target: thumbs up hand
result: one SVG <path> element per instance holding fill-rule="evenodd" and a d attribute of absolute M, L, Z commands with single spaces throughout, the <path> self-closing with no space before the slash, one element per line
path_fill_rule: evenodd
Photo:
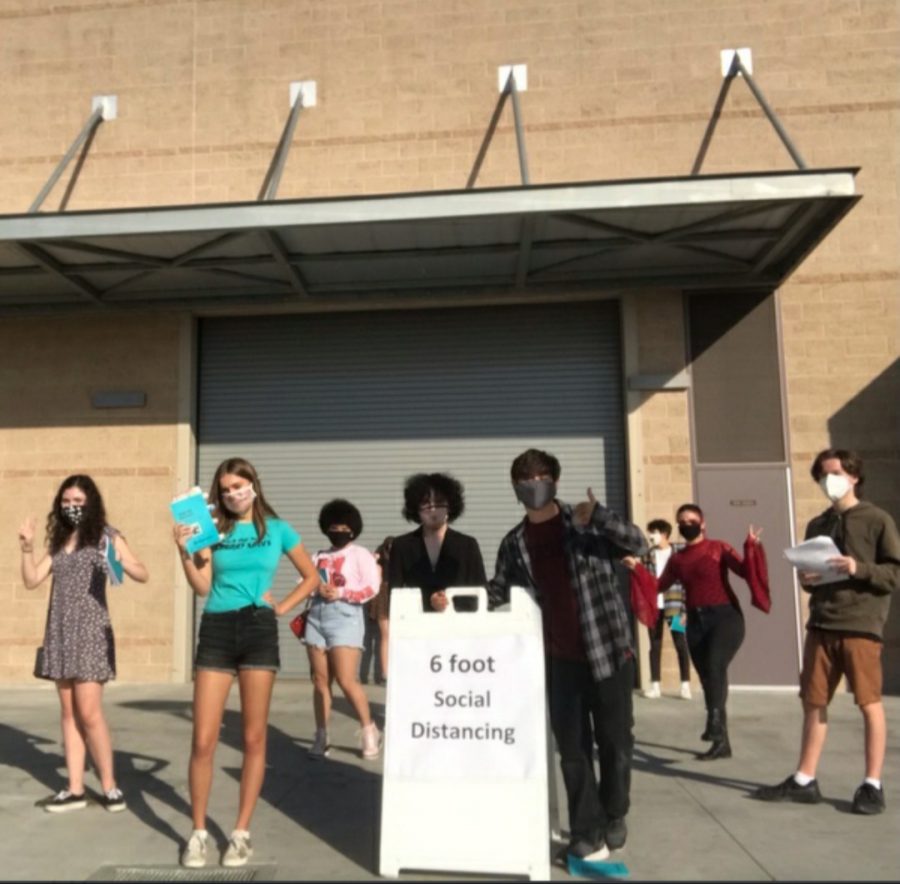
<path fill-rule="evenodd" d="M 589 486 L 586 493 L 588 499 L 575 505 L 573 515 L 574 522 L 579 527 L 586 527 L 590 521 L 598 502 Z"/>

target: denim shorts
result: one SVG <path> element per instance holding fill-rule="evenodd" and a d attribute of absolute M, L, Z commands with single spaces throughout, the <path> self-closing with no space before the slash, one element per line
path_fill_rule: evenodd
<path fill-rule="evenodd" d="M 309 646 L 330 650 L 335 647 L 354 647 L 363 649 L 365 626 L 362 606 L 339 600 L 327 602 L 317 596 L 308 612 L 304 641 Z"/>
<path fill-rule="evenodd" d="M 279 671 L 280 661 L 276 615 L 272 607 L 251 605 L 237 610 L 217 613 L 204 612 L 201 619 L 194 664 L 195 669 L 222 671 L 234 673 L 242 669 L 258 669 Z"/>

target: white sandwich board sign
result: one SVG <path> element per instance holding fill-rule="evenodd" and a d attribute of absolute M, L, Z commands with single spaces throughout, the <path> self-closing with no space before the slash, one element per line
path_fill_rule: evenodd
<path fill-rule="evenodd" d="M 548 801 L 543 639 L 539 607 L 523 588 L 512 587 L 509 609 L 489 612 L 483 587 L 448 589 L 448 596 L 476 595 L 478 611 L 456 612 L 452 605 L 443 613 L 423 612 L 420 589 L 392 590 L 379 872 L 395 878 L 401 869 L 525 875 L 533 879 L 548 879 L 550 840 Z"/>

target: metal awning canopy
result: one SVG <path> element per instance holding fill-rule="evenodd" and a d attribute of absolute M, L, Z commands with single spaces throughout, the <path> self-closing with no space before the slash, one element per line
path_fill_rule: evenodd
<path fill-rule="evenodd" d="M 0 216 L 0 310 L 6 314 L 77 307 L 141 308 L 153 305 L 190 309 L 291 301 L 326 301 L 347 296 L 456 293 L 468 290 L 503 292 L 590 285 L 607 290 L 646 286 L 731 289 L 778 286 L 860 198 L 855 191 L 856 168 L 833 169 L 548 185 L 377 196 Z"/>

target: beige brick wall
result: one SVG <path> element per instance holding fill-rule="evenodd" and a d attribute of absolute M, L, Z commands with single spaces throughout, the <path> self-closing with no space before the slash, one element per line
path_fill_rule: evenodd
<path fill-rule="evenodd" d="M 289 80 L 316 79 L 320 105 L 302 115 L 280 193 L 285 197 L 462 187 L 497 97 L 496 66 L 511 61 L 529 64 L 529 90 L 522 100 L 533 180 L 543 182 L 688 173 L 720 83 L 718 50 L 735 45 L 752 47 L 756 77 L 810 165 L 864 164 L 864 186 L 881 159 L 894 152 L 898 98 L 898 5 L 890 0 L 772 0 L 724 4 L 715 0 L 523 3 L 519 0 L 383 0 L 253 0 L 85 0 L 60 6 L 52 0 L 3 1 L 0 14 L 8 51 L 0 60 L 0 199 L 7 210 L 24 209 L 88 115 L 90 95 L 109 91 L 120 95 L 120 119 L 101 128 L 71 208 L 254 199 L 287 114 Z M 734 85 L 704 170 L 708 171 L 790 168 L 791 161 L 742 82 Z M 481 184 L 511 184 L 519 180 L 509 111 L 483 168 Z M 865 229 L 879 218 L 896 226 L 896 188 L 870 188 L 869 206 L 853 221 L 845 242 L 871 242 Z"/>
<path fill-rule="evenodd" d="M 51 581 L 29 592 L 22 584 L 16 530 L 27 515 L 38 520 L 38 544 L 42 543 L 44 522 L 59 484 L 68 474 L 84 472 L 94 477 L 102 493 L 110 522 L 125 534 L 134 552 L 150 569 L 150 582 L 109 588 L 108 599 L 119 652 L 119 678 L 126 681 L 166 681 L 172 678 L 172 633 L 175 563 L 167 504 L 174 493 L 177 339 L 175 319 L 159 315 L 151 317 L 107 318 L 84 322 L 65 318 L 5 320 L 0 325 L 0 351 L 4 355 L 0 380 L 0 470 L 4 491 L 0 499 L 0 611 L 0 682 L 20 681 L 30 675 L 36 647 L 41 644 Z M 148 404 L 142 409 L 92 409 L 89 395 L 100 390 L 144 390 Z"/>
<path fill-rule="evenodd" d="M 869 496 L 900 518 L 900 473 L 896 428 L 883 405 L 898 399 L 897 343 L 900 222 L 898 160 L 900 97 L 900 6 L 893 0 L 650 0 L 532 3 L 515 0 L 328 0 L 30 0 L 0 0 L 0 28 L 7 48 L 0 57 L 0 212 L 24 212 L 89 114 L 91 94 L 116 93 L 120 118 L 101 127 L 68 208 L 82 209 L 254 199 L 288 112 L 288 81 L 316 79 L 320 106 L 302 113 L 279 194 L 294 197 L 458 188 L 464 184 L 497 98 L 496 66 L 508 62 L 528 63 L 529 89 L 522 99 L 532 181 L 536 183 L 686 174 L 690 169 L 720 84 L 719 49 L 751 46 L 756 79 L 811 167 L 862 166 L 858 184 L 865 197 L 804 263 L 780 293 L 798 530 L 822 504 L 805 471 L 814 452 L 830 443 L 857 445 L 870 465 Z M 83 424 L 68 416 L 57 431 L 44 419 L 55 412 L 68 415 L 80 390 L 28 347 L 20 363 L 3 354 L 0 397 L 10 397 L 32 370 L 45 382 L 30 403 L 12 399 L 23 410 L 20 424 L 7 419 L 0 433 L 3 474 L 32 509 L 41 511 L 58 476 L 40 474 L 82 463 L 97 469 L 174 469 L 173 406 L 156 402 L 175 395 L 174 362 L 162 360 L 145 382 L 160 385 L 150 406 L 168 415 L 149 424 Z M 646 512 L 667 512 L 690 495 L 686 396 L 668 391 L 646 396 L 641 409 Z M 791 160 L 742 82 L 735 82 L 705 165 L 706 173 L 791 168 Z M 680 299 L 659 293 L 639 303 L 642 371 L 683 360 Z M 508 107 L 478 182 L 485 186 L 518 183 L 514 136 Z M 101 476 L 115 516 L 133 535 L 126 503 L 141 487 L 153 494 L 169 478 L 126 474 Z M 117 349 L 115 327 L 143 338 L 145 323 L 130 319 L 89 326 L 96 340 L 90 369 L 77 360 L 76 376 L 93 376 Z M 15 344 L 25 330 L 42 340 L 45 320 L 3 324 L 2 335 Z M 0 649 L 0 673 L 21 671 L 26 652 Z M 121 596 L 123 625 L 143 614 L 128 601 L 152 590 L 142 587 Z M 890 653 L 900 650 L 900 606 L 896 606 Z M 159 672 L 148 643 L 142 673 Z M 34 614 L 25 621 L 38 623 L 43 607 L 29 597 Z M 45 206 L 56 208 L 63 190 L 60 184 Z M 55 319 L 45 326 L 65 342 Z M 20 517 L 4 511 L 4 525 Z"/>
<path fill-rule="evenodd" d="M 640 393 L 644 502 L 641 527 L 653 518 L 663 518 L 675 525 L 675 511 L 680 504 L 693 499 L 691 467 L 690 425 L 688 391 L 675 389 Z M 686 356 L 683 302 L 679 292 L 663 292 L 645 293 L 639 298 L 637 308 L 639 369 L 641 373 L 674 376 L 686 368 Z M 677 689 L 680 679 L 674 647 L 666 629 L 663 641 L 661 683 L 665 692 Z M 641 643 L 646 643 L 646 629 L 639 625 Z M 672 541 L 678 540 L 677 529 L 673 529 Z M 692 671 L 692 679 L 696 682 L 696 674 Z M 649 680 L 649 668 L 644 674 Z"/>

